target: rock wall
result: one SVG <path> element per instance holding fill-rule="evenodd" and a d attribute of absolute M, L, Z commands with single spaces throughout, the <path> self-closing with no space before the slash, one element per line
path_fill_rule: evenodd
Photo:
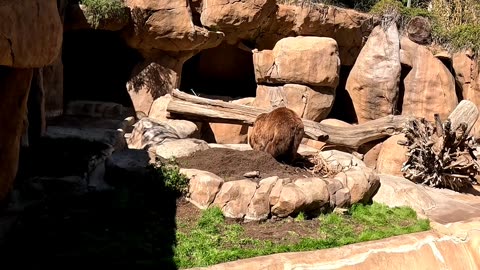
<path fill-rule="evenodd" d="M 53 63 L 59 54 L 62 42 L 62 24 L 57 8 L 57 0 L 19 0 L 17 1 L 3 1 L 0 7 L 0 16 L 2 20 L 0 27 L 0 97 L 2 101 L 0 119 L 4 125 L 0 133 L 0 189 L 0 201 L 7 197 L 11 189 L 17 170 L 21 138 L 28 126 L 27 113 L 27 101 L 32 80 L 33 68 L 39 68 Z"/>

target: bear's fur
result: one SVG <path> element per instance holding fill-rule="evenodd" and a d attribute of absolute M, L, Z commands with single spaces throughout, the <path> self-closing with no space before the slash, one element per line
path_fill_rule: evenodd
<path fill-rule="evenodd" d="M 268 113 L 263 113 L 258 116 L 255 121 L 248 140 L 251 147 L 255 150 L 267 152 L 274 157 L 277 161 L 286 162 L 291 162 L 295 158 L 302 139 L 304 135 L 304 126 L 300 117 L 291 109 L 284 107 L 279 107 Z"/>

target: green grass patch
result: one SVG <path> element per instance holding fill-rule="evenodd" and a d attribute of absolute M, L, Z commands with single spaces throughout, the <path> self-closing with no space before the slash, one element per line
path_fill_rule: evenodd
<path fill-rule="evenodd" d="M 355 205 L 344 215 L 334 213 L 318 216 L 319 223 L 317 237 L 304 238 L 293 244 L 275 244 L 270 241 L 254 239 L 245 236 L 242 225 L 234 224 L 226 224 L 224 217 L 220 209 L 215 207 L 206 209 L 192 230 L 185 232 L 177 231 L 177 244 L 174 258 L 176 265 L 180 268 L 199 267 L 246 258 L 284 252 L 291 252 L 315 250 L 336 247 L 360 242 L 380 239 L 398 235 L 428 230 L 430 228 L 428 220 L 418 219 L 415 212 L 411 208 L 403 207 L 392 208 L 376 203 L 370 205 Z M 297 218 L 295 222 L 301 222 L 304 217 Z"/>
<path fill-rule="evenodd" d="M 152 170 L 156 171 L 159 179 L 163 179 L 164 184 L 166 189 L 171 191 L 179 195 L 185 194 L 188 190 L 189 179 L 185 174 L 180 173 L 180 168 L 175 158 L 172 158 L 166 161 L 161 161 L 163 160 L 157 158 L 155 164 L 149 166 Z"/>
<path fill-rule="evenodd" d="M 126 18 L 127 14 L 123 1 L 119 0 L 80 0 L 80 3 L 86 6 L 89 12 L 86 12 L 86 16 L 87 22 L 95 28 L 97 28 L 102 20 L 114 19 L 123 20 Z"/>

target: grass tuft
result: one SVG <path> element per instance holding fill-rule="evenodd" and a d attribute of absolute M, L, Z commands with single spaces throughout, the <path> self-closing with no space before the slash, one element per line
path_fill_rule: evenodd
<path fill-rule="evenodd" d="M 87 22 L 95 28 L 97 28 L 102 20 L 115 19 L 122 20 L 126 18 L 127 14 L 123 1 L 119 0 L 80 0 L 80 3 L 86 6 L 88 10 L 86 15 Z"/>

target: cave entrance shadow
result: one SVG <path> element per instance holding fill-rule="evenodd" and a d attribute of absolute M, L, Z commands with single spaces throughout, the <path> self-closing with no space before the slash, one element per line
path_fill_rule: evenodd
<path fill-rule="evenodd" d="M 174 260 L 174 247 L 176 243 L 176 205 L 179 196 L 166 189 L 161 173 L 150 167 L 144 172 L 120 170 L 106 170 L 105 177 L 114 188 L 102 191 L 91 191 L 82 195 L 62 196 L 57 192 L 52 196 L 42 197 L 40 201 L 18 213 L 0 213 L 0 215 L 18 215 L 15 224 L 0 244 L 1 264 L 19 267 L 62 267 L 115 266 L 155 267 L 159 269 L 177 269 Z M 55 172 L 45 166 L 69 166 L 73 168 L 85 166 L 85 159 L 79 157 L 80 147 L 84 151 L 92 145 L 81 144 L 77 141 L 65 141 L 61 146 L 58 141 L 51 141 L 38 144 L 22 156 L 22 175 L 25 179 L 33 175 L 53 175 Z M 20 186 L 23 182 L 18 179 L 16 188 L 26 196 L 33 196 Z M 57 170 L 57 177 L 66 172 Z M 147 150 L 137 150 L 147 155 Z"/>

